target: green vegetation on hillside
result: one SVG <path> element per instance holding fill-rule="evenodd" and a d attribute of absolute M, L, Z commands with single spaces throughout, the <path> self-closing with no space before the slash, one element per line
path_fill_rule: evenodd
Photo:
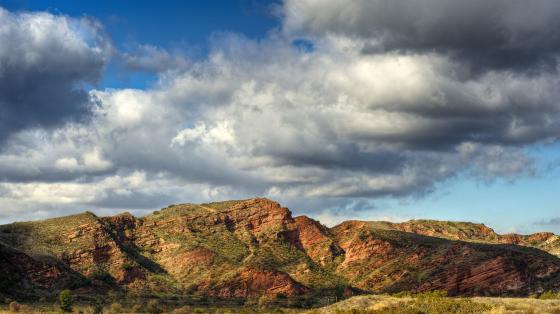
<path fill-rule="evenodd" d="M 539 249 L 511 244 L 498 244 L 479 240 L 493 237 L 493 231 L 483 225 L 459 222 L 415 221 L 404 223 L 349 221 L 332 228 L 327 228 L 304 216 L 292 218 L 289 210 L 266 198 L 201 204 L 172 204 L 140 219 L 126 213 L 112 217 L 98 217 L 91 213 L 33 222 L 20 222 L 0 227 L 0 297 L 56 297 L 61 290 L 71 289 L 77 298 L 114 291 L 120 295 L 133 294 L 144 298 L 155 297 L 221 298 L 240 299 L 251 304 L 282 302 L 293 305 L 306 306 L 350 296 L 356 293 L 393 293 L 401 291 L 424 291 L 438 289 L 449 291 L 450 295 L 520 295 L 537 294 L 544 290 L 557 291 L 560 277 L 560 260 Z M 555 235 L 543 233 L 523 238 L 532 243 L 556 243 Z M 553 299 L 556 292 L 546 292 L 541 298 Z M 504 284 L 493 281 L 494 273 Z M 262 294 L 273 299 L 257 300 Z M 287 300 L 275 299 L 276 295 L 283 295 Z M 465 236 L 469 239 L 450 239 Z M 419 307 L 428 305 L 417 303 Z"/>
<path fill-rule="evenodd" d="M 81 214 L 32 222 L 18 222 L 0 226 L 0 241 L 38 257 L 53 255 L 59 255 L 69 249 L 79 249 L 83 243 L 77 242 L 69 242 L 67 237 L 70 230 L 84 224 L 95 223 L 98 218 L 92 212 L 86 212 Z M 65 245 L 60 244 L 65 243 Z"/>

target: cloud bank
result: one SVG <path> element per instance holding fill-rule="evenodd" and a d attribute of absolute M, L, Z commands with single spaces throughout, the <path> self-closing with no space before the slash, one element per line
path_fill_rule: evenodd
<path fill-rule="evenodd" d="M 421 196 L 432 191 L 437 184 L 462 173 L 486 180 L 501 178 L 511 180 L 534 172 L 534 166 L 525 149 L 530 145 L 557 141 L 560 135 L 560 95 L 558 69 L 559 27 L 555 27 L 560 8 L 554 1 L 540 1 L 524 7 L 521 1 L 470 1 L 464 4 L 444 0 L 405 1 L 364 1 L 328 2 L 287 0 L 282 7 L 282 25 L 259 42 L 236 34 L 215 34 L 206 60 L 188 62 L 148 45 L 139 56 L 127 55 L 128 67 L 162 71 L 158 85 L 147 90 L 127 89 L 90 90 L 76 89 L 77 83 L 97 80 L 106 55 L 105 40 L 95 40 L 101 33 L 95 23 L 42 13 L 18 15 L 3 11 L 10 23 L 16 47 L 28 42 L 25 20 L 47 20 L 57 27 L 36 27 L 36 32 L 59 50 L 62 38 L 76 38 L 66 58 L 60 56 L 38 44 L 21 48 L 26 54 L 38 56 L 56 75 L 48 79 L 59 89 L 48 88 L 65 100 L 55 108 L 54 123 L 43 113 L 50 102 L 2 99 L 1 111 L 24 116 L 29 121 L 3 131 L 7 140 L 0 155 L 0 216 L 13 217 L 18 213 L 34 213 L 45 216 L 67 210 L 127 208 L 141 210 L 179 201 L 201 201 L 262 195 L 278 199 L 305 210 L 328 208 L 355 208 L 356 199 L 373 200 L 379 197 Z M 9 94 L 33 89 L 43 78 L 23 60 L 9 63 L 14 73 L 26 73 L 20 87 L 9 88 Z M 86 108 L 88 121 L 66 120 L 84 113 L 75 108 Z M 19 51 L 1 52 L 0 60 L 16 55 Z M 302 39 L 308 42 L 306 50 L 293 42 Z M 171 64 L 181 63 L 179 71 L 167 71 Z M 20 110 L 14 108 L 32 108 L 33 115 Z M 66 110 L 64 105 L 79 111 Z"/>
<path fill-rule="evenodd" d="M 92 84 L 99 79 L 110 52 L 110 45 L 101 28 L 96 22 L 86 19 L 74 19 L 63 16 L 55 16 L 44 13 L 26 13 L 14 14 L 0 8 L 0 72 L 0 144 L 13 133 L 33 127 L 48 128 L 57 126 L 71 120 L 78 120 L 85 117 L 90 109 L 89 96 L 82 86 L 87 83 Z"/>
<path fill-rule="evenodd" d="M 434 52 L 447 55 L 471 66 L 472 69 L 483 71 L 489 69 L 526 71 L 537 66 L 535 70 L 556 69 L 560 47 L 560 35 L 557 30 L 560 25 L 557 14 L 560 10 L 560 3 L 553 0 L 545 0 L 531 3 L 521 0 L 498 0 L 494 1 L 476 0 L 470 1 L 424 0 L 415 1 L 397 0 L 307 1 L 296 1 L 290 0 L 285 3 L 283 11 L 285 17 L 284 28 L 285 32 L 317 37 L 334 34 L 365 40 L 369 43 L 364 50 L 372 53 L 392 51 L 419 53 Z"/>

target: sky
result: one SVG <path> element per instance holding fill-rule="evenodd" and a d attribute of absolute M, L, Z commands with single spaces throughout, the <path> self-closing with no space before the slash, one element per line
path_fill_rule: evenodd
<path fill-rule="evenodd" d="M 549 231 L 560 233 L 560 207 L 557 196 L 560 185 L 560 1 L 476 0 L 459 2 L 450 0 L 373 0 L 321 1 L 317 0 L 161 1 L 66 1 L 0 0 L 0 223 L 47 218 L 90 210 L 104 216 L 127 211 L 140 216 L 170 204 L 267 197 L 278 201 L 296 214 L 307 214 L 330 226 L 347 219 L 404 221 L 412 218 L 482 222 L 502 233 Z"/>

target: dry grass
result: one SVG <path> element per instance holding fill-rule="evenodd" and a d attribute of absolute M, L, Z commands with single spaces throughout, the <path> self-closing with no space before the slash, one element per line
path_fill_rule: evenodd
<path fill-rule="evenodd" d="M 261 308 L 257 306 L 222 307 L 212 306 L 193 306 L 185 307 L 181 305 L 163 307 L 166 313 L 180 312 L 197 313 L 278 313 L 295 314 L 299 313 L 316 314 L 365 314 L 376 313 L 399 314 L 404 313 L 425 314 L 444 313 L 437 310 L 419 310 L 407 306 L 415 303 L 419 299 L 414 297 L 398 297 L 387 295 L 369 295 L 365 296 L 358 296 L 321 308 L 311 310 L 279 308 Z M 474 298 L 444 298 L 446 303 L 474 304 L 473 308 L 481 308 L 485 307 L 489 310 L 479 311 L 468 311 L 460 313 L 507 314 L 560 314 L 560 300 L 545 300 L 529 298 L 502 298 L 476 297 Z M 61 313 L 57 304 L 23 304 L 26 313 Z M 88 304 L 76 304 L 73 312 L 93 313 L 93 307 Z M 134 313 L 133 306 L 123 306 L 122 313 Z M 0 313 L 11 313 L 7 305 L 2 305 L 0 309 Z M 109 312 L 110 308 L 107 304 L 103 312 Z"/>
<path fill-rule="evenodd" d="M 359 296 L 348 299 L 326 307 L 312 310 L 306 313 L 311 314 L 355 314 L 392 313 L 396 314 L 403 313 L 413 313 L 417 314 L 424 313 L 428 314 L 441 312 L 436 310 L 428 311 L 419 310 L 411 306 L 417 299 L 413 297 L 405 297 L 401 298 L 387 295 L 369 295 L 367 296 Z M 487 306 L 488 310 L 476 310 L 470 313 L 501 314 L 548 314 L 560 314 L 560 300 L 545 300 L 529 298 L 502 298 L 480 297 L 472 298 L 445 298 L 447 303 L 453 302 L 467 304 L 466 309 L 468 310 L 468 303 L 474 304 L 472 307 L 483 308 Z"/>
<path fill-rule="evenodd" d="M 204 314 L 225 314 L 223 313 L 240 314 L 268 313 L 275 314 L 295 314 L 302 313 L 301 309 L 278 308 L 262 308 L 255 306 L 223 307 L 211 306 L 202 307 L 200 306 L 179 306 L 167 306 L 162 309 L 164 313 L 181 314 L 181 313 Z M 22 313 L 28 314 L 32 313 L 43 314 L 63 314 L 56 304 L 36 304 L 22 305 L 22 309 L 18 312 L 10 311 L 8 307 L 0 305 L 0 314 L 5 314 Z M 145 304 L 138 307 L 131 306 L 129 307 L 122 306 L 115 312 L 116 307 L 107 305 L 103 309 L 104 314 L 117 313 L 147 313 Z M 93 314 L 93 306 L 85 304 L 76 304 L 73 309 L 73 313 Z"/>
<path fill-rule="evenodd" d="M 483 303 L 491 305 L 493 309 L 491 313 L 493 314 L 512 313 L 529 313 L 542 314 L 546 313 L 555 314 L 560 314 L 560 300 L 545 300 L 529 298 L 501 298 L 477 297 L 471 299 L 475 302 Z"/>

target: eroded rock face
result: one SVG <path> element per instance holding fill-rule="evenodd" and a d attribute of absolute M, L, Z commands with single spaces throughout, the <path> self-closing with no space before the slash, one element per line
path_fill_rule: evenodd
<path fill-rule="evenodd" d="M 417 234 L 456 240 L 493 243 L 504 243 L 530 247 L 535 247 L 560 257 L 560 237 L 550 232 L 542 232 L 529 235 L 522 235 L 513 233 L 501 235 L 483 224 L 479 224 L 467 222 L 455 222 L 424 220 L 411 220 L 411 221 L 400 223 L 386 223 L 387 226 L 394 229 Z"/>
<path fill-rule="evenodd" d="M 134 265 L 127 251 L 131 250 L 134 246 L 134 232 L 137 220 L 130 213 L 125 213 L 117 216 L 98 219 L 87 224 L 80 225 L 70 230 L 67 237 L 67 244 L 77 244 L 80 248 L 73 250 L 68 250 L 61 255 L 61 260 L 71 268 L 89 278 L 96 279 L 102 279 L 106 281 L 115 280 L 116 284 L 125 285 L 129 284 L 137 280 L 143 280 L 144 276 L 140 267 Z"/>
<path fill-rule="evenodd" d="M 288 296 L 300 295 L 311 291 L 308 288 L 296 282 L 287 274 L 282 272 L 271 270 L 261 270 L 250 267 L 244 269 L 232 280 L 215 289 L 210 291 L 210 295 L 222 297 L 249 297 L 263 295 L 275 295 L 282 294 Z"/>
<path fill-rule="evenodd" d="M 26 254 L 7 247 L 0 243 L 0 288 L 5 294 L 9 295 L 9 291 L 29 289 L 37 289 L 54 290 L 62 288 L 69 283 L 82 281 L 83 279 L 80 275 L 70 272 L 62 265 L 54 262 L 48 263 L 37 260 Z"/>
<path fill-rule="evenodd" d="M 336 238 L 346 253 L 344 262 L 336 269 L 360 289 L 378 292 L 444 290 L 453 295 L 523 295 L 557 288 L 560 284 L 560 260 L 544 252 L 529 248 L 453 241 L 387 229 L 374 229 L 366 222 L 346 222 L 333 229 Z"/>
<path fill-rule="evenodd" d="M 484 291 L 491 295 L 498 295 L 510 291 L 516 292 L 522 290 L 526 287 L 529 275 L 526 271 L 526 265 L 516 265 L 516 261 L 499 256 L 488 260 L 483 261 L 472 267 L 464 267 L 450 268 L 437 277 L 432 281 L 423 283 L 418 289 L 419 291 L 440 290 L 445 290 L 455 295 L 466 294 L 472 295 L 479 291 Z"/>
<path fill-rule="evenodd" d="M 552 233 L 539 233 L 531 235 L 498 235 L 492 229 L 480 224 L 427 221 L 413 221 L 402 223 L 349 221 L 330 229 L 310 218 L 303 216 L 293 218 L 290 211 L 271 200 L 260 198 L 247 200 L 204 204 L 183 204 L 170 206 L 144 218 L 136 218 L 128 213 L 110 217 L 99 217 L 89 213 L 40 222 L 0 226 L 0 294 L 11 295 L 10 283 L 21 282 L 19 290 L 29 294 L 38 291 L 54 292 L 70 287 L 79 291 L 99 291 L 124 288 L 144 293 L 192 293 L 220 297 L 248 297 L 279 294 L 290 296 L 305 294 L 316 290 L 382 292 L 444 290 L 457 295 L 521 295 L 560 288 L 560 260 L 544 251 L 558 254 L 560 238 Z"/>
<path fill-rule="evenodd" d="M 292 222 L 291 212 L 287 208 L 281 207 L 279 203 L 271 201 L 267 199 L 254 199 L 242 202 L 241 202 L 221 212 L 222 216 L 221 219 L 231 231 L 243 229 L 248 231 L 254 234 L 258 234 L 267 229 L 282 229 L 288 224 Z"/>
<path fill-rule="evenodd" d="M 498 236 L 494 230 L 482 224 L 466 223 L 443 222 L 424 220 L 413 220 L 408 222 L 391 224 L 392 226 L 399 230 L 428 236 L 442 237 L 450 239 L 463 240 L 497 240 Z"/>
<path fill-rule="evenodd" d="M 316 262 L 323 265 L 333 262 L 336 257 L 344 254 L 344 252 L 337 243 L 333 240 L 329 230 L 317 221 L 305 216 L 300 216 L 295 218 L 293 223 L 288 228 L 288 230 L 285 234 L 289 242 L 307 253 L 308 256 Z"/>

